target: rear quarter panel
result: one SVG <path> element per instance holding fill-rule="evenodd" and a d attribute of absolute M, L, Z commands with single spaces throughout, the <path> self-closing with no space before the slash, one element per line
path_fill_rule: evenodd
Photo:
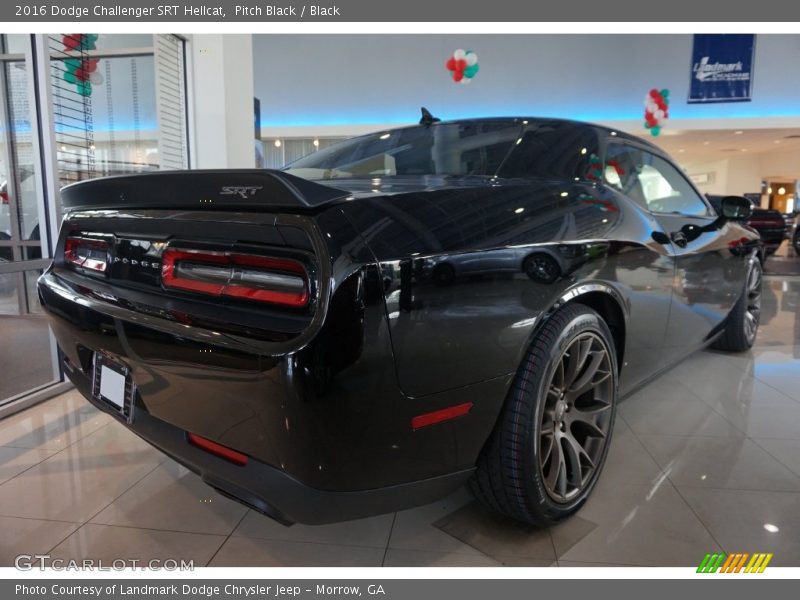
<path fill-rule="evenodd" d="M 604 289 L 618 298 L 627 320 L 625 380 L 633 383 L 658 368 L 670 303 L 673 268 L 666 248 L 652 239 L 654 222 L 616 193 L 591 184 L 552 181 L 454 190 L 447 189 L 365 199 L 345 205 L 343 211 L 365 238 L 386 277 L 383 291 L 400 387 L 413 398 L 515 373 L 537 327 L 562 298 L 588 290 Z M 541 251 L 560 256 L 558 277 L 553 281 L 538 280 L 523 273 L 524 258 Z M 431 275 L 434 268 L 446 261 L 456 265 L 477 262 L 495 266 L 475 274 L 457 272 L 453 281 L 439 282 Z"/>

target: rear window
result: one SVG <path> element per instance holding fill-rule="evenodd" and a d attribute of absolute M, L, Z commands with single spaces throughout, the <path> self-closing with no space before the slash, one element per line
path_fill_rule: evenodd
<path fill-rule="evenodd" d="M 378 177 L 431 175 L 469 177 L 587 179 L 592 159 L 598 155 L 598 135 L 592 127 L 561 121 L 530 121 L 510 119 L 437 124 L 387 131 L 347 140 L 305 157 L 288 166 L 287 172 L 309 179 L 345 179 Z"/>

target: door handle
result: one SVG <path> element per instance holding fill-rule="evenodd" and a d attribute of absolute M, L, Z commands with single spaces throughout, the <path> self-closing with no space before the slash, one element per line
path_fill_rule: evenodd
<path fill-rule="evenodd" d="M 682 248 L 686 247 L 688 243 L 687 236 L 681 231 L 677 231 L 670 234 L 670 238 L 674 244 Z"/>

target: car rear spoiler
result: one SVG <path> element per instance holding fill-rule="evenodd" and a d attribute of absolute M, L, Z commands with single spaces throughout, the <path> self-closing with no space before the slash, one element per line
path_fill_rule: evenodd
<path fill-rule="evenodd" d="M 313 209 L 348 197 L 349 192 L 294 176 L 278 170 L 254 169 L 231 169 L 227 170 L 199 170 L 167 171 L 92 179 L 67 186 L 61 190 L 62 205 L 68 210 L 165 208 L 170 209 L 248 210 Z"/>

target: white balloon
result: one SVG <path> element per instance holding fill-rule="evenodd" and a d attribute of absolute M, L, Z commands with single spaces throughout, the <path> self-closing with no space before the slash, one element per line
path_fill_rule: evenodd
<path fill-rule="evenodd" d="M 657 109 L 654 113 L 655 117 L 659 120 L 661 120 L 664 118 L 665 114 L 663 110 L 659 109 Z"/>
<path fill-rule="evenodd" d="M 104 79 L 102 74 L 98 72 L 95 72 L 90 74 L 90 76 L 89 80 L 92 84 L 99 85 L 103 83 Z"/>
<path fill-rule="evenodd" d="M 478 60 L 477 56 L 474 52 L 470 52 L 465 55 L 466 56 L 465 60 L 468 66 L 471 66 L 477 64 Z"/>
<path fill-rule="evenodd" d="M 461 79 L 460 83 L 463 84 L 467 84 L 471 83 L 471 79 L 465 76 Z"/>
<path fill-rule="evenodd" d="M 466 53 L 463 49 L 458 49 L 454 52 L 453 56 L 455 60 L 461 60 L 465 59 Z"/>

